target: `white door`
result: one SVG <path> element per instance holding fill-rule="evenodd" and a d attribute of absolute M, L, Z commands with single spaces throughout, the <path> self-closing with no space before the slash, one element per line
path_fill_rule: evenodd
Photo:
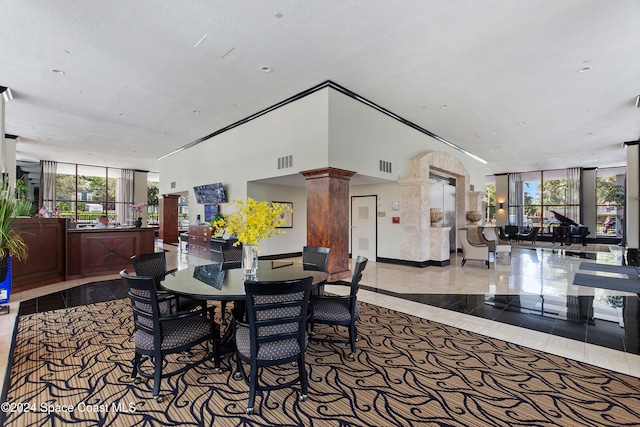
<path fill-rule="evenodd" d="M 351 252 L 353 260 L 358 256 L 363 256 L 372 261 L 376 261 L 377 247 L 376 237 L 377 229 L 377 196 L 353 196 L 351 199 L 351 222 L 352 226 L 351 233 Z"/>

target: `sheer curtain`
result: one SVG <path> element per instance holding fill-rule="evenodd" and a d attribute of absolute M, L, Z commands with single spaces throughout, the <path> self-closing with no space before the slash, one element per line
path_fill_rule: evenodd
<path fill-rule="evenodd" d="M 121 177 L 116 179 L 116 222 L 123 224 L 127 223 L 127 221 L 133 217 L 133 213 L 130 208 L 133 203 L 134 191 L 134 170 L 122 169 L 121 172 Z"/>
<path fill-rule="evenodd" d="M 508 223 L 511 225 L 516 225 L 519 227 L 523 227 L 524 205 L 524 191 L 521 173 L 508 173 L 509 187 L 509 198 L 508 202 L 509 210 L 509 219 Z"/>
<path fill-rule="evenodd" d="M 41 206 L 46 206 L 49 212 L 53 212 L 55 207 L 56 195 L 56 184 L 57 162 L 53 161 L 41 161 L 42 174 L 41 185 Z"/>
<path fill-rule="evenodd" d="M 567 168 L 567 195 L 566 206 L 567 212 L 566 216 L 572 219 L 576 222 L 581 223 L 580 212 L 580 206 L 581 200 L 580 196 L 582 168 Z"/>

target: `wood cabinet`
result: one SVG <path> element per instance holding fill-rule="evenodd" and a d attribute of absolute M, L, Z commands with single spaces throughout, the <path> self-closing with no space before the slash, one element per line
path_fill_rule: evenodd
<path fill-rule="evenodd" d="M 29 248 L 28 258 L 22 261 L 13 258 L 13 292 L 18 292 L 65 280 L 66 219 L 50 218 L 14 218 L 13 227 L 23 239 Z"/>
<path fill-rule="evenodd" d="M 211 232 L 208 224 L 203 225 L 189 225 L 189 245 L 188 250 L 190 256 L 196 256 L 201 258 L 210 259 L 210 248 Z"/>

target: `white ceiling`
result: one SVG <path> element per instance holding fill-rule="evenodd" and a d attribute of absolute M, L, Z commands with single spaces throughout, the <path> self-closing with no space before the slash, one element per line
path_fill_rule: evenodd
<path fill-rule="evenodd" d="M 441 1 L 431 0 L 217 1 L 121 0 L 0 0 L 0 85 L 10 87 L 15 99 L 5 105 L 5 133 L 21 136 L 16 148 L 18 160 L 48 160 L 158 171 L 157 158 L 324 81 L 332 81 L 488 161 L 487 173 L 494 173 L 575 167 L 608 167 L 626 164 L 623 142 L 640 139 L 640 110 L 633 105 L 640 89 L 640 1 L 633 0 L 528 0 Z"/>

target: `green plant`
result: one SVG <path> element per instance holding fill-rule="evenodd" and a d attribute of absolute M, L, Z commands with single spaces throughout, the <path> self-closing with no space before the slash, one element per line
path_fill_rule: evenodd
<path fill-rule="evenodd" d="M 15 257 L 19 260 L 26 259 L 28 252 L 28 248 L 25 242 L 13 228 L 13 222 L 16 210 L 16 203 L 15 194 L 5 182 L 0 189 L 0 259 L 9 256 Z"/>
<path fill-rule="evenodd" d="M 32 216 L 33 212 L 33 204 L 31 201 L 24 199 L 16 199 L 15 202 L 14 216 Z"/>

